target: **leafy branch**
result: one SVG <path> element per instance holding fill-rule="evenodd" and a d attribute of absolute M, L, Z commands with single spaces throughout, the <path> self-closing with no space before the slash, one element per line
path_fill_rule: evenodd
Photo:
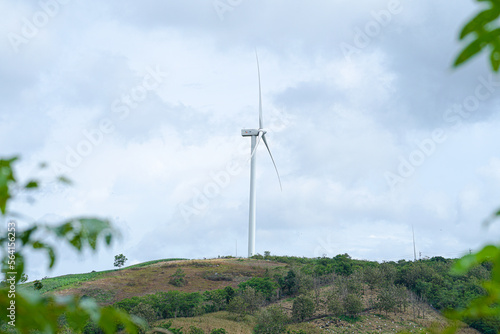
<path fill-rule="evenodd" d="M 101 238 L 108 247 L 117 233 L 109 221 L 95 217 L 77 217 L 68 219 L 55 226 L 36 223 L 20 232 L 14 229 L 15 237 L 9 234 L 3 226 L 0 238 L 0 246 L 3 254 L 1 258 L 2 270 L 6 276 L 7 287 L 0 289 L 0 319 L 1 331 L 5 330 L 10 327 L 14 332 L 27 333 L 37 330 L 47 333 L 60 332 L 60 319 L 64 317 L 69 328 L 80 332 L 88 321 L 92 321 L 107 334 L 114 333 L 119 329 L 124 329 L 129 333 L 137 333 L 139 328 L 145 326 L 145 322 L 120 310 L 110 307 L 100 308 L 92 299 L 83 299 L 73 296 L 60 297 L 54 296 L 42 296 L 36 293 L 22 292 L 15 288 L 22 278 L 25 271 L 24 253 L 26 249 L 45 252 L 49 261 L 48 267 L 52 269 L 56 260 L 55 247 L 44 240 L 49 236 L 53 236 L 59 243 L 65 243 L 78 252 L 88 248 L 96 252 Z M 0 159 L 0 217 L 6 218 L 12 215 L 7 205 L 15 198 L 15 194 L 20 190 L 32 191 L 39 187 L 39 181 L 33 178 L 22 184 L 17 180 L 14 169 L 14 165 L 18 160 L 18 156 L 6 159 Z M 64 183 L 71 183 L 66 177 L 59 177 L 58 181 Z M 13 244 L 15 239 L 15 251 L 10 251 L 8 245 Z M 9 324 L 9 316 L 16 321 Z M 16 309 L 13 315 L 9 307 Z M 15 271 L 15 275 L 7 274 Z"/>
<path fill-rule="evenodd" d="M 455 68 L 461 65 L 480 53 L 483 49 L 488 48 L 490 53 L 490 61 L 493 71 L 498 72 L 500 65 L 500 26 L 496 21 L 500 16 L 500 0 L 476 0 L 479 2 L 485 2 L 489 3 L 489 7 L 481 11 L 468 22 L 462 29 L 459 36 L 460 40 L 470 39 L 472 40 L 460 53 L 455 60 L 454 64 Z"/>

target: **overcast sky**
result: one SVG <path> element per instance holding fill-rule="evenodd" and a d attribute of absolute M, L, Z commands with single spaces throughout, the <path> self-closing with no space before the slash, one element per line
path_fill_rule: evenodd
<path fill-rule="evenodd" d="M 434 1 L 402 2 L 396 0 L 320 1 L 207 0 L 199 1 L 98 1 L 66 0 L 16 1 L 0 0 L 0 151 L 2 156 L 20 155 L 19 179 L 35 175 L 45 181 L 33 204 L 20 197 L 11 208 L 35 220 L 51 222 L 85 214 L 112 218 L 123 238 L 96 255 L 77 255 L 61 247 L 56 269 L 48 272 L 38 256 L 31 257 L 29 278 L 112 268 L 114 254 L 123 253 L 129 258 L 128 264 L 163 258 L 197 258 L 247 254 L 250 138 L 241 136 L 241 129 L 258 128 L 258 85 L 255 49 L 260 61 L 264 119 L 268 140 L 281 176 L 282 192 L 271 161 L 263 145 L 257 152 L 257 252 L 310 257 L 348 253 L 354 258 L 382 261 L 413 259 L 412 226 L 415 232 L 416 250 L 422 256 L 456 257 L 500 238 L 500 227 L 482 228 L 482 223 L 500 204 L 500 114 L 500 77 L 492 76 L 485 55 L 456 70 L 451 65 L 462 45 L 457 38 L 461 26 L 479 9 L 472 1 Z M 63 173 L 75 183 L 67 188 L 51 181 Z M 51 167 L 38 173 L 37 163 L 46 161 Z"/>

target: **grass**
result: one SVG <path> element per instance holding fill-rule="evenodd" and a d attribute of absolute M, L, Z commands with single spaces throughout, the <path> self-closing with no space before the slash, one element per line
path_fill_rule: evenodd
<path fill-rule="evenodd" d="M 388 320 L 391 319 L 387 316 L 383 314 L 378 313 L 374 313 L 374 316 L 381 318 L 380 319 Z"/>
<path fill-rule="evenodd" d="M 186 260 L 188 259 L 178 258 L 173 258 L 169 259 L 164 259 L 154 260 L 142 263 L 137 264 L 122 268 L 120 269 L 126 269 L 139 268 L 147 266 L 161 262 L 165 262 L 181 260 Z"/>
<path fill-rule="evenodd" d="M 305 322 L 307 323 L 302 323 L 292 324 L 288 325 L 287 330 L 299 332 L 302 331 L 302 333 L 313 334 L 318 334 L 325 333 L 324 331 L 313 324 L 309 323 Z"/>
<path fill-rule="evenodd" d="M 101 277 L 107 273 L 114 271 L 112 269 L 107 271 L 95 272 L 80 274 L 73 274 L 67 275 L 51 278 L 46 278 L 41 280 L 43 286 L 40 292 L 43 293 L 51 291 L 57 291 L 65 289 L 72 288 L 79 286 L 83 282 L 92 281 L 97 279 Z M 21 285 L 21 289 L 33 289 L 33 282 L 32 282 Z"/>
<path fill-rule="evenodd" d="M 351 324 L 355 323 L 362 320 L 362 317 L 360 316 L 354 316 L 340 315 L 338 318 L 339 320 L 347 322 Z"/>
<path fill-rule="evenodd" d="M 152 327 L 171 321 L 174 328 L 183 328 L 183 331 L 187 331 L 192 326 L 194 326 L 202 329 L 207 333 L 216 328 L 224 328 L 228 333 L 235 334 L 251 334 L 256 324 L 255 317 L 248 315 L 239 322 L 235 321 L 234 316 L 225 311 L 222 311 L 214 313 L 206 314 L 199 316 L 188 318 L 180 318 L 157 321 Z"/>
<path fill-rule="evenodd" d="M 140 268 L 161 262 L 166 262 L 178 260 L 182 260 L 184 259 L 173 258 L 171 259 L 162 259 L 150 261 L 118 269 L 78 274 L 73 274 L 49 278 L 41 279 L 43 286 L 41 290 L 39 290 L 40 293 L 53 292 L 59 291 L 67 289 L 77 288 L 84 282 L 94 281 L 104 277 L 108 274 L 114 272 L 129 269 Z M 21 289 L 33 289 L 33 282 L 29 282 L 21 285 Z M 95 299 L 99 302 L 99 297 Z"/>

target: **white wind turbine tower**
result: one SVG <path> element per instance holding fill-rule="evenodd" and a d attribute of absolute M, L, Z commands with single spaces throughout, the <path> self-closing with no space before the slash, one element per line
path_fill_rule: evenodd
<path fill-rule="evenodd" d="M 265 135 L 268 132 L 263 128 L 262 105 L 261 90 L 260 75 L 260 71 L 258 57 L 256 52 L 259 88 L 259 129 L 243 129 L 241 133 L 245 137 L 251 137 L 251 159 L 250 182 L 249 216 L 249 229 L 248 252 L 248 257 L 255 255 L 255 242 L 256 220 L 256 189 L 255 184 L 256 162 L 256 151 L 260 142 L 261 137 L 269 153 L 278 176 L 278 180 L 280 185 L 280 189 L 282 189 L 279 174 L 275 163 L 267 142 Z"/>

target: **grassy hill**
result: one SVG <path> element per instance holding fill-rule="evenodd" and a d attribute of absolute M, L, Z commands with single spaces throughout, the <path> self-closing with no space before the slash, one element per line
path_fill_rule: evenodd
<path fill-rule="evenodd" d="M 447 291 L 439 291 L 439 285 L 454 279 L 446 274 L 452 260 L 441 259 L 421 263 L 404 262 L 379 264 L 375 262 L 353 260 L 344 255 L 329 259 L 313 259 L 286 257 L 253 258 L 249 259 L 233 258 L 198 260 L 174 259 L 155 260 L 115 270 L 69 275 L 43 279 L 41 292 L 60 295 L 74 294 L 93 298 L 102 305 L 114 305 L 141 316 L 155 315 L 149 322 L 152 327 L 159 326 L 183 333 L 190 333 L 189 329 L 194 326 L 208 333 L 217 328 L 223 328 L 229 333 L 252 333 L 263 310 L 277 305 L 293 322 L 286 327 L 292 333 L 417 333 L 431 326 L 444 327 L 448 322 L 437 310 L 424 300 L 432 301 L 434 305 L 459 305 L 472 287 L 487 273 L 483 269 L 468 277 L 460 278 L 462 295 L 451 298 Z M 342 301 L 350 294 L 358 296 L 361 304 L 359 310 L 352 314 L 345 311 L 333 314 L 331 303 L 335 295 Z M 305 296 L 315 302 L 315 311 L 301 319 L 294 318 L 294 303 L 298 296 Z M 249 311 L 252 300 L 246 301 L 243 308 L 233 305 L 238 296 L 243 301 L 246 289 L 254 289 L 260 311 Z M 383 294 L 398 292 L 403 295 L 403 301 L 389 306 L 382 306 Z M 185 282 L 177 286 L 172 281 L 180 272 Z M 478 333 L 462 324 L 459 333 Z M 33 289 L 33 282 L 23 285 L 23 289 Z M 393 295 L 394 300 L 402 298 Z"/>
<path fill-rule="evenodd" d="M 119 269 L 81 274 L 75 274 L 43 279 L 41 293 L 53 293 L 64 296 L 69 294 L 92 297 L 99 303 L 103 305 L 109 305 L 121 300 L 135 296 L 141 296 L 157 292 L 177 291 L 188 292 L 201 292 L 220 289 L 230 286 L 237 288 L 238 284 L 253 277 L 262 277 L 267 270 L 286 266 L 285 264 L 261 260 L 235 259 L 220 259 L 198 260 L 174 259 L 162 259 L 143 263 Z M 185 272 L 188 284 L 182 287 L 177 287 L 169 283 L 170 278 L 179 268 Z M 24 288 L 33 289 L 33 282 L 24 285 Z"/>

